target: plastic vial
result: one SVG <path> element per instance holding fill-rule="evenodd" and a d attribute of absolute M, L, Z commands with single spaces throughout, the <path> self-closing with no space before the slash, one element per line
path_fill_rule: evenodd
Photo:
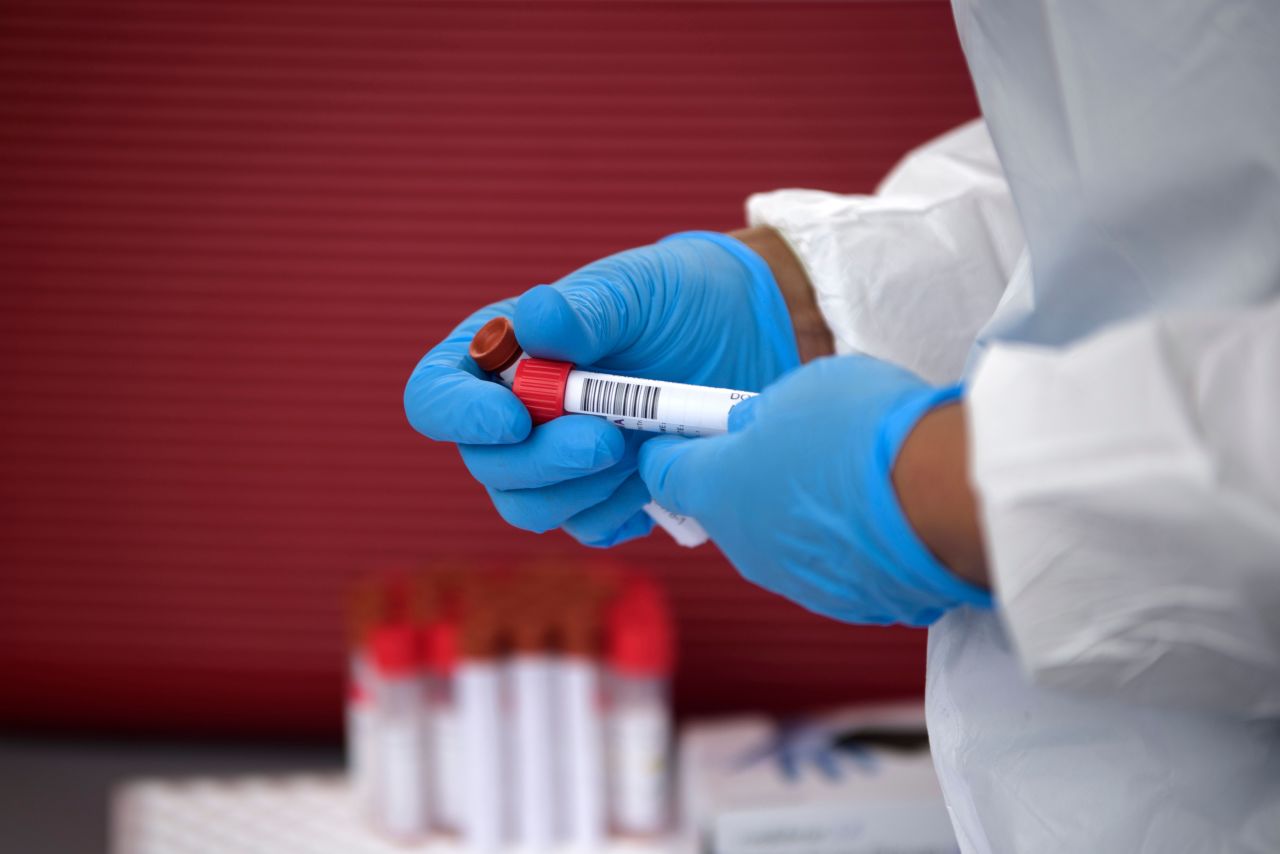
<path fill-rule="evenodd" d="M 385 604 L 381 586 L 367 580 L 360 583 L 351 591 L 348 614 L 348 655 L 347 662 L 348 686 L 345 714 L 348 775 L 356 813 L 366 819 L 372 817 L 376 795 L 375 742 L 376 726 L 373 695 L 374 675 L 371 646 L 373 628 L 384 619 Z"/>
<path fill-rule="evenodd" d="M 558 740 L 562 753 L 559 787 L 560 823 L 565 841 L 574 851 L 595 852 L 603 846 L 607 828 L 605 793 L 604 725 L 600 679 L 598 622 L 594 601 L 585 598 L 573 603 L 559 621 L 560 654 L 556 660 L 554 678 L 557 711 Z"/>
<path fill-rule="evenodd" d="M 508 663 L 511 690 L 512 756 L 514 763 L 514 841 L 524 851 L 545 851 L 555 843 L 555 788 L 554 784 L 556 743 L 553 737 L 552 659 L 549 653 L 549 633 L 541 614 L 524 611 L 514 625 L 512 654 Z"/>
<path fill-rule="evenodd" d="M 727 432 L 729 409 L 755 393 L 642 379 L 576 370 L 569 363 L 531 358 L 522 352 L 509 319 L 497 316 L 476 331 L 468 351 L 477 366 L 511 388 L 529 410 L 535 425 L 569 413 L 588 414 L 606 418 L 621 428 L 653 432 L 667 432 L 690 436 L 710 436 Z M 678 544 L 691 548 L 708 541 L 706 532 L 693 518 L 669 511 L 652 501 L 643 508 Z"/>
<path fill-rule="evenodd" d="M 455 618 L 440 618 L 427 628 L 428 671 L 427 688 L 429 706 L 428 731 L 429 753 L 432 758 L 429 792 L 431 799 L 430 814 L 433 826 L 443 834 L 457 834 L 463 823 L 463 776 L 464 772 L 460 718 L 456 698 L 456 683 L 459 648 L 459 626 Z"/>
<path fill-rule="evenodd" d="M 625 429 L 699 437 L 727 433 L 729 410 L 742 400 L 756 396 L 754 392 L 645 379 L 579 370 L 567 362 L 526 357 L 516 339 L 510 321 L 504 317 L 491 318 L 474 336 L 468 352 L 479 367 L 508 384 L 529 410 L 535 423 L 542 423 L 565 414 L 589 414 L 605 418 Z"/>
<path fill-rule="evenodd" d="M 375 768 L 374 764 L 376 723 L 374 709 L 371 667 L 363 650 L 353 649 L 349 656 L 349 674 L 347 699 L 345 712 L 347 763 L 351 789 L 357 813 L 363 816 L 371 816 L 375 800 Z"/>
<path fill-rule="evenodd" d="M 673 656 L 670 620 L 659 593 L 647 585 L 628 585 L 610 611 L 608 629 L 608 656 L 610 699 L 607 726 L 611 820 L 614 831 L 620 835 L 654 837 L 667 831 L 670 799 L 670 774 L 669 761 L 672 727 L 669 699 L 669 684 Z"/>
<path fill-rule="evenodd" d="M 500 849 L 506 840 L 505 814 L 507 806 L 503 756 L 505 746 L 503 722 L 502 672 L 499 661 L 500 643 L 496 616 L 490 612 L 472 613 L 466 615 L 463 636 L 463 656 L 457 669 L 457 696 L 464 762 L 463 785 L 462 838 L 469 851 L 491 852 Z"/>
<path fill-rule="evenodd" d="M 374 630 L 372 642 L 375 669 L 374 696 L 376 710 L 375 733 L 375 765 L 377 772 L 375 821 L 389 837 L 404 843 L 416 842 L 424 837 L 429 830 L 427 784 L 427 745 L 425 721 L 426 683 L 420 652 L 420 634 L 409 625 L 387 625 Z"/>

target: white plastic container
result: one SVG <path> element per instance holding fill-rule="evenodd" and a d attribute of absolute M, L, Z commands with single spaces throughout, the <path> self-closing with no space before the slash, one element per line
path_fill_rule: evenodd
<path fill-rule="evenodd" d="M 456 621 L 443 619 L 432 624 L 428 631 L 428 677 L 427 686 L 429 713 L 427 722 L 429 750 L 431 761 L 429 787 L 431 824 L 438 834 L 450 836 L 458 834 L 463 824 L 464 782 L 464 763 L 461 727 L 456 688 L 458 657 L 458 626 Z"/>
<path fill-rule="evenodd" d="M 349 655 L 348 691 L 345 711 L 347 764 L 356 812 L 363 817 L 372 817 L 375 803 L 376 772 L 374 763 L 376 726 L 373 695 L 373 679 L 372 668 L 365 650 L 355 649 Z"/>
<path fill-rule="evenodd" d="M 606 727 L 608 751 L 608 787 L 612 832 L 625 836 L 652 838 L 666 833 L 670 825 L 672 724 L 669 691 L 673 654 L 670 620 L 660 597 L 653 588 L 640 584 L 624 592 L 610 612 L 608 631 L 609 704 Z"/>
<path fill-rule="evenodd" d="M 489 321 L 475 334 L 469 352 L 479 367 L 513 390 L 529 410 L 535 424 L 569 413 L 602 416 L 621 428 L 652 432 L 669 432 L 689 436 L 706 436 L 726 433 L 730 408 L 755 394 L 750 392 L 632 378 L 576 370 L 569 363 L 530 358 L 520 348 L 509 320 L 502 316 Z M 694 518 L 672 512 L 652 501 L 643 506 L 646 513 L 680 545 L 693 548 L 706 542 L 709 536 Z"/>
<path fill-rule="evenodd" d="M 608 732 L 610 763 L 610 798 L 614 831 L 622 835 L 652 837 L 663 834 L 668 828 L 671 770 L 669 761 L 672 737 L 667 684 L 665 679 L 613 673 L 611 683 L 611 709 L 608 721 Z"/>
<path fill-rule="evenodd" d="M 508 838 L 507 816 L 509 796 L 505 775 L 509 770 L 504 758 L 508 744 L 503 724 L 503 672 L 500 661 L 496 626 L 486 625 L 481 621 L 470 621 L 464 630 L 464 651 L 457 670 L 456 693 L 461 735 L 461 749 L 465 757 L 463 779 L 462 839 L 468 850 L 474 852 L 491 852 L 499 850 Z"/>
<path fill-rule="evenodd" d="M 559 813 L 563 839 L 567 846 L 576 852 L 596 852 L 603 846 L 607 832 L 604 718 L 595 614 L 574 614 L 560 626 L 562 650 L 555 663 L 554 685 L 556 694 L 558 747 L 561 754 L 559 782 Z"/>
<path fill-rule="evenodd" d="M 534 616 L 515 628 L 515 647 L 508 666 L 511 694 L 512 756 L 514 767 L 514 842 L 522 850 L 532 852 L 549 850 L 556 841 L 555 760 L 560 746 L 553 728 L 552 661 L 549 653 L 545 628 Z"/>
<path fill-rule="evenodd" d="M 427 795 L 429 758 L 427 738 L 426 676 L 420 651 L 418 632 L 409 626 L 389 625 L 374 630 L 372 641 L 374 656 L 374 766 L 376 770 L 374 819 L 378 827 L 389 837 L 403 843 L 415 843 L 426 837 L 430 826 Z"/>

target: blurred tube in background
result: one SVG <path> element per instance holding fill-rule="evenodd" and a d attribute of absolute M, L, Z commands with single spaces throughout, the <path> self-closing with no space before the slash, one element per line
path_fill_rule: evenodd
<path fill-rule="evenodd" d="M 456 615 L 442 615 L 427 630 L 429 726 L 429 753 L 432 760 L 429 792 L 433 805 L 431 812 L 435 829 L 441 834 L 456 835 L 462 826 L 464 798 L 462 788 L 463 761 L 461 728 L 455 687 L 459 652 L 459 627 Z"/>
<path fill-rule="evenodd" d="M 609 703 L 607 731 L 613 830 L 620 835 L 650 837 L 663 833 L 667 828 L 672 730 L 669 690 L 673 653 L 670 620 L 658 589 L 650 583 L 632 582 L 610 610 L 608 631 Z"/>
<path fill-rule="evenodd" d="M 463 655 L 457 671 L 457 693 L 461 738 L 465 760 L 463 767 L 463 839 L 469 850 L 485 852 L 496 850 L 502 846 L 506 837 L 505 815 L 508 808 L 508 794 L 505 783 L 503 754 L 507 746 L 503 725 L 502 670 L 499 655 L 501 650 L 497 622 L 491 611 L 468 614 L 464 634 Z"/>
<path fill-rule="evenodd" d="M 349 625 L 347 702 L 345 719 L 347 759 L 351 786 L 356 809 L 363 818 L 370 819 L 373 814 L 375 799 L 374 739 L 375 731 L 372 663 L 370 659 L 370 634 L 382 619 L 380 589 L 368 581 L 356 587 L 351 596 Z"/>
<path fill-rule="evenodd" d="M 510 680 L 512 719 L 512 760 L 514 764 L 515 844 L 529 850 L 546 850 L 556 842 L 555 823 L 554 755 L 556 747 L 553 737 L 552 664 L 549 633 L 542 602 L 535 600 L 524 613 L 515 616 L 513 636 L 514 648 L 508 664 Z"/>
<path fill-rule="evenodd" d="M 353 646 L 350 657 L 353 689 L 348 705 L 351 790 L 356 809 L 380 834 L 405 845 L 440 837 L 458 837 L 468 851 L 602 850 L 611 835 L 654 839 L 669 831 L 671 716 L 668 694 L 673 655 L 670 617 L 660 589 L 646 578 L 609 569 L 543 565 L 518 572 L 402 573 L 357 588 L 350 604 Z"/>
<path fill-rule="evenodd" d="M 553 665 L 558 716 L 556 733 L 561 746 L 563 762 L 560 780 L 560 819 L 564 841 L 576 851 L 595 851 L 606 835 L 605 772 L 602 696 L 599 673 L 598 617 L 591 608 L 576 608 L 562 615 L 558 626 L 561 654 Z"/>
<path fill-rule="evenodd" d="M 373 633 L 375 724 L 375 821 L 386 835 L 400 842 L 417 842 L 429 831 L 427 787 L 426 680 L 418 633 L 410 624 L 379 626 Z"/>

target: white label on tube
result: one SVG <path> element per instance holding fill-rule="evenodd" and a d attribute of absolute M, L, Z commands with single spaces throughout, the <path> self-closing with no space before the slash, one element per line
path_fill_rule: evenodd
<path fill-rule="evenodd" d="M 462 824 L 462 778 L 461 735 L 456 708 L 451 704 L 441 704 L 434 709 L 430 719 L 434 776 L 432 790 L 436 798 L 436 818 L 443 829 L 458 830 Z"/>
<path fill-rule="evenodd" d="M 594 662 L 584 658 L 566 657 L 561 659 L 557 669 L 557 688 L 563 769 L 560 798 L 566 841 L 575 851 L 596 852 L 601 848 L 607 822 L 604 795 L 604 744 L 603 723 L 599 697 L 599 670 Z"/>
<path fill-rule="evenodd" d="M 670 729 L 669 717 L 665 708 L 658 704 L 626 704 L 614 709 L 610 722 L 611 792 L 616 829 L 625 834 L 651 835 L 663 832 L 666 824 L 668 768 L 667 757 Z"/>
<path fill-rule="evenodd" d="M 501 848 L 505 835 L 503 818 L 505 813 L 503 752 L 506 745 L 502 724 L 501 677 L 496 665 L 489 662 L 467 661 L 457 669 L 457 699 L 462 735 L 462 749 L 466 760 L 464 764 L 463 817 L 462 834 L 466 847 L 472 851 L 491 852 Z"/>
<path fill-rule="evenodd" d="M 366 699 L 354 699 L 347 702 L 347 744 L 349 772 L 357 808 L 362 815 L 369 815 L 375 802 L 375 768 L 374 757 L 376 746 L 376 721 L 371 702 Z"/>
<path fill-rule="evenodd" d="M 424 748 L 419 717 L 412 714 L 383 717 L 379 723 L 379 738 L 378 765 L 381 770 L 380 802 L 381 823 L 388 834 L 398 839 L 411 840 L 418 838 L 427 831 Z"/>
<path fill-rule="evenodd" d="M 705 530 L 694 518 L 673 513 L 654 502 L 649 502 L 643 508 L 659 527 L 668 533 L 677 544 L 690 548 L 699 546 L 708 541 L 709 537 Z M 685 435 L 714 435 L 727 431 L 727 409 L 724 429 L 699 432 L 669 431 L 662 430 L 659 422 L 655 422 L 653 427 L 634 426 L 625 418 L 609 418 L 616 424 L 627 429 L 638 429 L 653 432 L 676 432 Z M 530 357 L 522 353 L 516 362 L 496 376 L 498 381 L 508 388 L 512 387 L 519 362 Z M 686 388 L 717 393 L 727 392 L 733 399 L 731 404 L 755 395 L 751 393 L 693 386 L 680 386 Z M 574 383 L 574 374 L 590 378 L 608 376 L 575 371 L 570 373 L 569 384 Z M 681 384 L 634 381 L 651 386 L 676 386 Z M 655 400 L 661 396 L 661 389 L 651 393 L 651 400 Z M 611 381 L 628 378 L 607 377 Z M 592 391 L 590 396 L 594 397 L 596 386 L 592 385 Z M 580 401 L 584 391 L 580 388 L 578 393 Z M 576 411 L 571 409 L 566 405 L 566 411 Z M 630 420 L 640 424 L 639 419 Z M 585 387 L 585 381 L 578 384 Z M 590 413 L 604 415 L 608 413 Z"/>
<path fill-rule="evenodd" d="M 510 665 L 514 724 L 514 757 L 516 769 L 515 840 L 518 845 L 534 850 L 550 848 L 554 840 L 553 766 L 551 667 L 550 659 L 546 656 L 521 654 L 514 657 Z"/>
<path fill-rule="evenodd" d="M 602 416 L 623 429 L 676 434 L 694 437 L 718 435 L 727 432 L 729 411 L 736 403 L 756 395 L 751 392 L 625 377 L 575 370 L 568 375 L 564 403 L 565 412 Z"/>
<path fill-rule="evenodd" d="M 658 525 L 669 534 L 676 543 L 684 547 L 691 548 L 699 546 L 707 542 L 709 536 L 703 527 L 692 517 L 674 513 L 661 506 L 654 501 L 650 501 L 642 507 Z"/>

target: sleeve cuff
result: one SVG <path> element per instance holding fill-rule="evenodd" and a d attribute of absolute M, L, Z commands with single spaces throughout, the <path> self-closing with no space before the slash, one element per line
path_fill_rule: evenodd
<path fill-rule="evenodd" d="M 914 397 L 888 414 L 881 425 L 875 451 L 877 460 L 869 493 L 871 510 L 878 528 L 895 548 L 897 565 L 916 580 L 920 587 L 932 590 L 949 605 L 967 605 L 990 609 L 993 605 L 993 598 L 990 592 L 965 581 L 955 575 L 938 561 L 920 539 L 905 516 L 892 485 L 890 473 L 903 444 L 913 428 L 924 415 L 933 409 L 959 399 L 964 387 L 958 385 L 934 389 Z M 942 614 L 940 609 L 934 618 Z"/>
<path fill-rule="evenodd" d="M 784 373 L 801 365 L 791 317 L 772 272 L 767 263 L 753 250 L 737 239 L 719 232 L 703 231 L 687 231 L 666 236 L 662 241 L 681 239 L 699 239 L 714 243 L 729 252 L 749 270 L 752 282 L 751 298 L 756 317 L 770 319 L 765 329 L 766 338 L 779 358 Z"/>

